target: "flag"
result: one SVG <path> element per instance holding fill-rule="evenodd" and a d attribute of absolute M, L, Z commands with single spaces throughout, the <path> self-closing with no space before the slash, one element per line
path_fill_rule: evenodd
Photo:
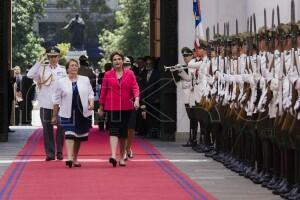
<path fill-rule="evenodd" d="M 195 38 L 194 45 L 195 49 L 198 49 L 200 46 L 199 40 L 201 39 L 204 40 L 204 34 L 202 24 L 202 18 L 201 13 L 200 0 L 193 0 L 193 9 L 195 20 Z"/>

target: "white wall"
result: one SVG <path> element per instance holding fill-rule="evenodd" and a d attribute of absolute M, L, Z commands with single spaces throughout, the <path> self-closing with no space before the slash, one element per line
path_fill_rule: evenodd
<path fill-rule="evenodd" d="M 219 22 L 220 26 L 220 33 L 223 34 L 223 23 L 229 21 L 230 23 L 230 32 L 231 34 L 235 33 L 235 20 L 238 19 L 239 23 L 239 32 L 246 31 L 247 21 L 247 17 L 251 15 L 255 12 L 256 16 L 257 29 L 262 26 L 264 22 L 263 9 L 267 8 L 267 20 L 268 26 L 271 26 L 271 19 L 272 9 L 275 8 L 275 24 L 277 24 L 276 9 L 277 3 L 280 7 L 281 22 L 285 23 L 290 21 L 290 0 L 215 0 L 201 0 L 201 6 L 203 25 L 204 31 L 208 25 L 210 28 L 210 34 L 212 37 L 213 29 L 213 25 Z M 180 52 L 181 48 L 185 46 L 193 48 L 194 32 L 193 0 L 178 0 L 178 62 L 183 64 L 183 61 Z M 189 128 L 189 124 L 182 100 L 182 94 L 181 89 L 179 86 L 177 89 L 177 132 L 188 132 Z M 296 21 L 300 20 L 300 1 L 295 0 L 296 14 Z"/>

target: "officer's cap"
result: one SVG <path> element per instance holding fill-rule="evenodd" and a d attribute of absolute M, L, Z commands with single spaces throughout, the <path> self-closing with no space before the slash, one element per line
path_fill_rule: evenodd
<path fill-rule="evenodd" d="M 129 58 L 127 57 L 125 57 L 124 60 L 124 64 L 131 64 L 131 62 Z"/>
<path fill-rule="evenodd" d="M 219 39 L 219 41 L 221 45 L 222 46 L 226 45 L 227 36 L 220 36 Z"/>
<path fill-rule="evenodd" d="M 192 55 L 193 53 L 193 52 L 190 48 L 186 47 L 183 47 L 181 50 L 182 55 Z"/>
<path fill-rule="evenodd" d="M 213 40 L 216 45 L 220 45 L 221 44 L 221 40 L 222 36 L 220 34 L 216 34 L 213 39 Z"/>
<path fill-rule="evenodd" d="M 215 49 L 218 44 L 219 43 L 215 40 L 210 40 L 209 42 L 208 40 L 208 45 L 210 50 L 217 50 Z"/>
<path fill-rule="evenodd" d="M 200 48 L 200 49 L 207 50 L 208 50 L 208 48 L 209 46 L 207 41 L 203 40 L 199 40 Z"/>
<path fill-rule="evenodd" d="M 282 38 L 288 38 L 286 37 L 290 36 L 291 28 L 291 26 L 287 24 L 280 24 L 277 28 L 279 36 Z"/>
<path fill-rule="evenodd" d="M 239 35 L 234 35 L 230 37 L 231 41 L 231 45 L 235 46 L 233 45 L 239 45 L 240 44 L 240 40 Z"/>
<path fill-rule="evenodd" d="M 56 47 L 51 47 L 46 50 L 46 54 L 49 56 L 54 55 L 60 55 L 60 50 Z"/>
<path fill-rule="evenodd" d="M 248 33 L 246 32 L 241 32 L 243 33 L 239 33 L 238 38 L 239 38 L 239 42 L 241 45 L 246 43 L 247 41 Z"/>
<path fill-rule="evenodd" d="M 259 35 L 263 35 L 267 33 L 268 29 L 264 26 L 259 28 L 258 33 Z"/>
<path fill-rule="evenodd" d="M 264 26 L 260 28 L 259 28 L 258 32 L 258 36 L 259 40 L 264 40 L 269 39 L 270 35 L 270 30 L 268 29 Z"/>

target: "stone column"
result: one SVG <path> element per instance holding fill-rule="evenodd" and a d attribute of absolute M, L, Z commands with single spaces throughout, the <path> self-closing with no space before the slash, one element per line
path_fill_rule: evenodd
<path fill-rule="evenodd" d="M 172 79 L 170 72 L 165 72 L 162 65 L 172 65 L 177 64 L 178 58 L 177 52 L 178 52 L 178 0 L 160 0 L 160 17 L 161 15 L 160 23 L 160 49 L 161 53 L 160 62 L 160 68 L 162 81 L 161 82 L 161 88 L 160 109 L 161 113 L 160 117 L 161 121 L 160 126 L 161 136 L 161 140 L 168 141 L 175 141 L 176 125 L 176 111 L 177 113 L 176 104 L 176 87 Z"/>
<path fill-rule="evenodd" d="M 0 1 L 0 57 L 0 114 L 1 112 L 0 119 L 0 142 L 6 142 L 8 139 L 7 125 L 8 121 L 7 115 L 8 111 L 8 84 L 7 77 L 8 75 L 7 70 L 11 68 L 11 2 L 12 1 L 9 0 L 5 1 Z"/>

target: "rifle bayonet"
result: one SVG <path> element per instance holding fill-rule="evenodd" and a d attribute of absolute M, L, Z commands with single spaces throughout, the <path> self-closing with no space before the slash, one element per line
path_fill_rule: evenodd
<path fill-rule="evenodd" d="M 279 26 L 280 24 L 280 14 L 279 5 L 277 5 L 277 20 Z"/>
<path fill-rule="evenodd" d="M 209 27 L 207 27 L 206 32 L 206 37 L 207 43 L 210 39 L 209 32 Z"/>
<path fill-rule="evenodd" d="M 236 18 L 236 34 L 237 36 L 239 31 L 238 30 L 238 20 Z"/>
<path fill-rule="evenodd" d="M 247 33 L 249 33 L 249 16 L 247 19 Z"/>
<path fill-rule="evenodd" d="M 217 37 L 216 36 L 215 24 L 213 27 L 213 38 Z"/>
<path fill-rule="evenodd" d="M 229 22 L 227 22 L 227 37 L 229 37 Z"/>
<path fill-rule="evenodd" d="M 267 19 L 266 8 L 264 8 L 264 26 L 266 30 L 267 28 Z"/>
<path fill-rule="evenodd" d="M 254 33 L 256 36 L 256 17 L 254 12 L 253 17 L 253 21 L 254 29 Z"/>
<path fill-rule="evenodd" d="M 252 34 L 252 16 L 250 16 L 250 37 Z"/>
<path fill-rule="evenodd" d="M 273 7 L 272 14 L 272 23 L 271 27 L 274 28 L 275 28 L 275 12 Z"/>
<path fill-rule="evenodd" d="M 293 47 L 295 50 L 297 47 L 297 26 L 295 20 L 295 4 L 294 0 L 292 0 L 291 3 L 291 32 Z"/>
<path fill-rule="evenodd" d="M 291 23 L 294 24 L 295 24 L 295 4 L 294 0 L 292 0 L 291 3 Z"/>

